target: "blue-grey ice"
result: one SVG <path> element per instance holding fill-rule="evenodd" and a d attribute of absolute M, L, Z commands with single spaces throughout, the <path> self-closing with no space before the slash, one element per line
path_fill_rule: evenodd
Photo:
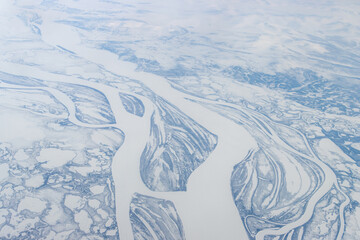
<path fill-rule="evenodd" d="M 0 5 L 0 239 L 122 239 L 255 240 L 278 239 L 296 240 L 319 239 L 323 240 L 358 239 L 360 235 L 360 84 L 360 28 L 360 3 L 354 0 L 305 2 L 301 1 L 166 1 L 54 0 L 1 0 Z"/>

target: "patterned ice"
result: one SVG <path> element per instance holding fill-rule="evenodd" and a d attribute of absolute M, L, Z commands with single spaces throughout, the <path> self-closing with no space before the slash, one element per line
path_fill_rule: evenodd
<path fill-rule="evenodd" d="M 129 94 L 124 93 L 120 93 L 120 97 L 124 107 L 127 112 L 134 114 L 140 117 L 142 117 L 144 114 L 144 110 L 145 112 L 144 106 L 141 100 Z"/>
<path fill-rule="evenodd" d="M 145 149 L 141 157 L 141 161 L 140 170 L 142 178 L 147 187 L 154 191 L 185 191 L 187 180 L 193 171 L 205 161 L 208 156 L 216 146 L 217 142 L 217 137 L 198 124 L 188 117 L 183 115 L 180 110 L 165 101 L 159 97 L 156 101 L 157 108 L 151 118 L 151 127 L 150 140 L 147 144 Z"/>
<path fill-rule="evenodd" d="M 114 153 L 122 145 L 123 135 L 121 131 L 110 128 L 91 129 L 77 126 L 67 121 L 66 109 L 53 97 L 48 93 L 38 90 L 2 90 L 0 111 L 6 110 L 6 117 L 12 121 L 6 124 L 1 117 L 1 130 L 2 134 L 0 138 L 1 168 L 3 172 L 1 182 L 1 208 L 3 219 L 0 233 L 1 239 L 39 239 L 46 236 L 50 239 L 54 239 L 62 237 L 73 238 L 79 238 L 83 236 L 104 238 L 117 232 L 114 207 L 114 187 L 111 175 L 111 164 Z M 91 191 L 95 187 L 100 187 L 102 191 Z M 98 201 L 98 205 L 90 203 Z M 105 226 L 108 221 L 113 223 Z M 21 119 L 26 119 L 26 125 Z M 76 137 L 71 133 L 77 132 Z"/>
<path fill-rule="evenodd" d="M 163 239 L 176 240 L 185 239 L 182 223 L 174 205 L 171 201 L 164 200 L 151 197 L 135 193 L 132 200 L 130 207 L 130 217 L 134 233 L 134 239 L 138 240 L 141 239 Z"/>
<path fill-rule="evenodd" d="M 57 88 L 61 91 L 68 95 L 70 99 L 74 102 L 76 110 L 76 116 L 81 122 L 95 124 L 114 123 L 115 120 L 113 116 L 112 111 L 106 98 L 102 93 L 94 89 L 87 87 L 71 84 L 58 84 Z"/>
<path fill-rule="evenodd" d="M 348 196 L 340 189 L 334 173 L 329 167 L 320 161 L 311 148 L 305 136 L 296 130 L 278 123 L 272 123 L 268 118 L 253 111 L 221 105 L 210 105 L 209 107 L 237 122 L 249 130 L 258 143 L 258 148 L 250 151 L 247 157 L 235 166 L 231 178 L 231 184 L 234 201 L 250 237 L 254 239 L 281 236 L 292 239 L 293 237 L 316 238 L 320 237 L 333 238 L 343 235 L 344 228 L 343 209 L 349 202 Z M 323 223 L 321 232 L 316 231 L 314 226 Z M 322 213 L 311 218 L 313 212 Z"/>
<path fill-rule="evenodd" d="M 360 239 L 360 84 L 360 30 L 358 26 L 360 6 L 358 1 L 314 1 L 308 4 L 301 1 L 173 1 L 49 0 L 1 0 L 0 7 L 0 239 L 78 239 L 82 240 L 119 239 L 262 240 L 275 239 L 298 240 L 317 239 L 321 240 Z"/>

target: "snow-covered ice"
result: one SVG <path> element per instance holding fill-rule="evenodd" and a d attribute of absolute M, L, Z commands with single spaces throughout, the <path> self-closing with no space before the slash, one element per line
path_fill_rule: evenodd
<path fill-rule="evenodd" d="M 356 239 L 360 237 L 359 215 L 360 189 L 360 30 L 357 25 L 360 20 L 360 4 L 355 1 L 319 1 L 308 3 L 301 1 L 153 1 L 145 3 L 140 1 L 78 0 L 14 1 L 2 0 L 0 7 L 0 239 L 186 239 L 191 240 L 208 239 L 288 239 Z"/>

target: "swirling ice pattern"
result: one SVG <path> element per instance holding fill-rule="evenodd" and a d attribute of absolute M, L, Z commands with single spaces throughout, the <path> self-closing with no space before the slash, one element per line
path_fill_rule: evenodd
<path fill-rule="evenodd" d="M 120 96 L 123 105 L 126 111 L 137 116 L 142 117 L 144 114 L 145 109 L 143 104 L 140 99 L 137 98 L 129 94 L 122 93 L 118 95 Z"/>
<path fill-rule="evenodd" d="M 135 193 L 132 199 L 130 207 L 130 217 L 132 224 L 134 235 L 134 240 L 147 239 L 157 239 L 176 240 L 185 239 L 185 236 L 183 228 L 182 223 L 173 203 L 172 202 Z"/>
<path fill-rule="evenodd" d="M 167 18 L 174 12 L 158 5 L 99 0 L 89 4 L 85 1 L 60 1 L 46 0 L 37 6 L 19 0 L 13 5 L 6 1 L 1 2 L 1 70 L 42 79 L 0 73 L 0 117 L 7 116 L 0 137 L 0 238 L 15 239 L 119 239 L 184 239 L 187 229 L 189 239 L 245 239 L 241 217 L 250 239 L 341 239 L 345 228 L 344 210 L 349 202 L 348 194 L 357 199 L 357 183 L 351 180 L 357 171 L 353 163 L 346 165 L 341 154 L 327 161 L 334 152 L 319 146 L 327 143 L 317 138 L 309 143 L 302 133 L 282 124 L 274 123 L 265 115 L 242 106 L 205 100 L 212 99 L 237 103 L 248 102 L 264 114 L 263 98 L 253 98 L 257 94 L 254 88 L 237 88 L 239 80 L 255 85 L 281 91 L 285 97 L 309 107 L 329 113 L 359 116 L 358 88 L 338 91 L 339 85 L 329 83 L 312 71 L 304 71 L 303 75 L 286 73 L 288 68 L 308 67 L 321 72 L 341 78 L 340 84 L 358 79 L 358 53 L 351 38 L 359 34 L 351 24 L 356 14 L 342 15 L 346 12 L 356 12 L 354 3 L 348 8 L 332 3 L 322 4 L 326 15 L 309 17 L 309 11 L 288 14 L 286 9 L 279 11 L 278 5 L 266 4 L 271 11 L 254 11 L 249 15 L 250 4 L 242 1 L 224 8 L 216 4 L 200 3 L 176 7 L 176 18 Z M 338 131 L 324 133 L 330 138 L 338 140 L 350 156 L 358 158 L 357 131 Z M 321 36 L 306 26 L 314 18 L 321 23 Z M 278 23 L 279 15 L 294 19 L 287 27 Z M 205 30 L 200 20 L 215 19 L 216 24 Z M 169 82 L 179 82 L 184 92 L 180 93 L 169 86 Z M 233 64 L 258 68 L 271 74 L 254 72 Z M 347 236 L 356 236 L 358 229 L 349 223 Z M 334 30 L 334 26 L 348 26 L 350 35 Z M 274 45 L 288 41 L 289 51 L 283 51 Z M 340 6 L 340 15 L 331 20 L 333 6 Z M 357 219 L 358 208 L 347 212 L 349 219 Z M 207 238 L 195 237 L 203 229 L 208 230 Z M 203 103 L 213 111 L 206 111 L 193 101 Z M 336 181 L 351 189 L 345 194 Z M 230 237 L 213 237 L 219 232 Z M 336 176 L 329 165 L 342 174 Z M 290 65 L 278 59 L 290 59 Z M 276 29 L 285 33 L 279 38 Z M 191 93 L 206 99 L 192 98 Z M 248 156 L 243 160 L 244 153 L 250 148 Z M 15 133 L 10 135 L 7 127 Z"/>
<path fill-rule="evenodd" d="M 92 124 L 111 124 L 115 122 L 114 116 L 107 100 L 103 93 L 92 88 L 86 87 L 80 85 L 70 84 L 58 83 L 56 88 L 65 93 L 71 100 L 74 104 L 76 109 L 76 117 L 82 122 Z"/>
<path fill-rule="evenodd" d="M 187 180 L 191 174 L 208 156 L 214 149 L 217 143 L 217 137 L 188 117 L 187 117 L 178 109 L 160 98 L 156 98 L 156 104 L 157 108 L 151 118 L 151 128 L 150 139 L 141 157 L 141 175 L 144 182 L 149 189 L 156 191 L 185 191 Z"/>
<path fill-rule="evenodd" d="M 124 136 L 118 125 L 110 104 L 105 93 L 86 86 L 71 83 L 51 82 L 6 74 L 2 74 L 1 87 L 4 91 L 0 97 L 7 106 L 18 111 L 28 110 L 27 115 L 36 114 L 48 117 L 42 121 L 48 134 L 46 139 L 25 150 L 26 157 L 17 163 L 16 171 L 22 174 L 25 181 L 31 182 L 27 190 L 7 184 L 13 177 L 7 176 L 2 188 L 2 215 L 24 218 L 17 223 L 25 225 L 14 232 L 14 221 L 6 220 L 0 233 L 2 237 L 29 239 L 40 238 L 48 234 L 50 239 L 62 237 L 77 238 L 117 238 L 118 232 L 114 209 L 114 186 L 110 170 L 112 158 L 122 143 Z M 135 239 L 185 239 L 180 218 L 172 202 L 139 194 L 134 194 L 130 207 L 130 215 Z M 145 109 L 141 100 L 129 94 L 118 92 L 118 99 L 128 113 L 141 117 L 144 113 Z M 9 163 L 23 150 L 8 143 L 1 146 L 2 160 Z M 25 197 L 24 201 L 19 200 L 17 190 L 11 195 L 6 195 L 7 189 L 17 189 L 22 191 L 21 196 Z M 56 228 L 55 222 L 73 223 L 72 227 Z M 29 201 L 38 203 L 39 207 L 26 210 L 25 206 Z M 78 134 L 71 141 L 67 138 L 66 133 L 76 130 Z M 40 162 L 39 167 L 29 160 L 29 154 L 34 156 L 41 155 L 34 162 Z M 7 212 L 6 208 L 12 208 L 18 206 L 18 211 Z M 60 154 L 59 159 L 51 160 L 54 154 Z M 182 116 L 177 112 L 177 120 L 181 121 Z M 73 147 L 62 147 L 65 142 Z M 82 132 L 85 137 L 78 139 Z M 61 136 L 54 131 L 61 131 Z M 81 142 L 88 142 L 85 147 Z M 34 173 L 36 180 L 31 180 Z M 55 218 L 61 216 L 61 221 Z M 163 105 L 162 111 L 166 111 Z M 39 227 L 41 221 L 43 226 Z"/>
<path fill-rule="evenodd" d="M 312 239 L 316 238 L 333 239 L 341 239 L 344 231 L 344 207 L 349 203 L 349 199 L 339 187 L 333 171 L 318 159 L 309 146 L 305 137 L 295 129 L 272 122 L 267 118 L 256 112 L 244 108 L 221 105 L 206 105 L 210 108 L 224 115 L 247 128 L 257 141 L 259 148 L 251 151 L 245 159 L 235 166 L 231 179 L 231 184 L 234 201 L 243 220 L 250 237 L 256 239 L 272 239 L 280 236 L 284 239 Z"/>

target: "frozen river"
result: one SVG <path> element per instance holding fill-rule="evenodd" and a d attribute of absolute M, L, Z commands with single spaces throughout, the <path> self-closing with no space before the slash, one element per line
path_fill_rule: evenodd
<path fill-rule="evenodd" d="M 95 1 L 87 5 L 78 1 L 45 1 L 36 8 L 32 2 L 13 4 L 6 0 L 1 7 L 3 29 L 0 69 L 0 188 L 0 239 L 257 239 L 354 239 L 360 235 L 358 201 L 360 201 L 357 146 L 360 122 L 356 103 L 326 102 L 310 98 L 321 93 L 312 91 L 317 88 L 342 90 L 328 82 L 321 75 L 326 67 L 321 65 L 296 67 L 273 74 L 265 61 L 256 60 L 257 52 L 244 41 L 244 53 L 227 47 L 235 42 L 230 33 L 217 45 L 221 50 L 202 42 L 194 44 L 187 50 L 187 37 L 197 41 L 210 39 L 214 34 L 196 26 L 188 29 L 174 26 L 179 23 L 176 14 L 172 18 L 155 3 L 151 6 L 100 1 Z M 242 54 L 253 56 L 244 66 L 233 66 L 242 62 L 230 57 Z M 254 67 L 245 68 L 253 61 L 264 63 L 264 72 L 260 72 Z M 231 21 L 226 18 L 231 13 L 224 11 L 218 16 L 221 21 Z M 320 43 L 309 40 L 316 51 L 322 52 Z M 173 19 L 171 27 L 165 26 L 161 17 Z M 156 7 L 159 19 L 149 20 Z M 346 63 L 353 69 L 360 67 L 355 61 Z M 257 49 L 271 43 L 259 41 Z M 178 6 L 185 14 L 190 9 Z M 167 35 L 152 40 L 158 33 Z M 142 14 L 150 14 L 147 23 Z M 302 14 L 309 10 L 300 8 Z"/>

